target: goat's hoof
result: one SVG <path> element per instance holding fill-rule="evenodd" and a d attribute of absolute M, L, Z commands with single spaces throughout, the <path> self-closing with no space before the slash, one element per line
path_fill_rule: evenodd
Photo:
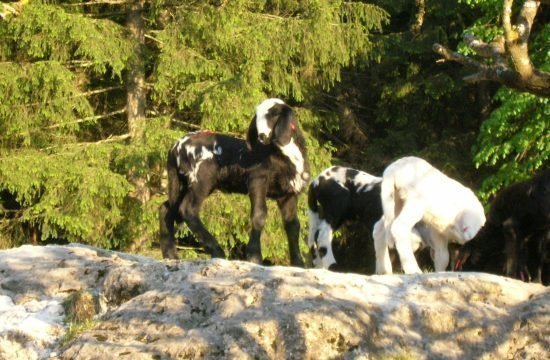
<path fill-rule="evenodd" d="M 341 272 L 341 270 L 339 266 L 336 264 L 338 263 L 335 263 L 331 264 L 328 268 L 329 271 L 337 272 Z"/>
<path fill-rule="evenodd" d="M 302 259 L 300 258 L 296 258 L 298 259 L 291 259 L 291 266 L 304 268 L 304 263 Z"/>
<path fill-rule="evenodd" d="M 162 251 L 162 255 L 164 259 L 170 259 L 177 260 L 178 258 L 177 252 L 176 248 L 165 251 Z"/>
<path fill-rule="evenodd" d="M 247 253 L 247 261 L 257 264 L 262 265 L 262 259 L 261 255 L 254 254 L 248 255 Z"/>
<path fill-rule="evenodd" d="M 213 248 L 208 248 L 207 250 L 210 254 L 212 258 L 220 258 L 225 259 L 225 253 L 224 251 L 220 246 Z"/>

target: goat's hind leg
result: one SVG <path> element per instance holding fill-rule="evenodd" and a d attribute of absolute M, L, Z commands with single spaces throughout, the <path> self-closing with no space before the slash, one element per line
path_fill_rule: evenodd
<path fill-rule="evenodd" d="M 166 201 L 160 205 L 159 209 L 160 231 L 160 245 L 163 258 L 174 259 L 178 259 L 175 237 L 175 232 L 174 223 L 176 220 L 177 214 L 171 209 L 168 201 Z"/>
<path fill-rule="evenodd" d="M 384 225 L 384 216 L 377 221 L 373 227 L 373 232 L 372 234 L 373 238 L 376 257 L 376 274 L 392 274 L 392 266 L 389 254 L 389 246 Z"/>
<path fill-rule="evenodd" d="M 416 223 L 422 219 L 424 213 L 424 209 L 419 203 L 422 199 L 415 201 L 409 201 L 405 203 L 401 211 L 391 224 L 390 232 L 394 239 L 397 252 L 398 252 L 402 267 L 405 273 L 408 274 L 422 273 L 422 272 L 417 263 L 413 251 L 411 241 L 411 232 Z"/>
<path fill-rule="evenodd" d="M 201 220 L 199 215 L 202 204 L 208 195 L 208 191 L 198 186 L 189 188 L 179 208 L 180 215 L 193 233 L 198 236 L 206 251 L 214 258 L 225 258 L 225 253 L 224 251 L 216 240 L 212 235 L 205 227 Z"/>

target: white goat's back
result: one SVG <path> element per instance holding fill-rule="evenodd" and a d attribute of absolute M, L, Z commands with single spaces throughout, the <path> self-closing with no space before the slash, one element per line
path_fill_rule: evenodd
<path fill-rule="evenodd" d="M 399 202 L 415 202 L 424 208 L 424 214 L 422 219 L 440 233 L 448 236 L 461 243 L 470 240 L 485 222 L 484 210 L 478 199 L 472 191 L 455 180 L 450 178 L 435 168 L 426 161 L 416 157 L 404 157 L 394 162 L 384 170 L 382 186 L 382 198 L 386 222 L 390 223 L 398 215 L 395 209 Z M 456 225 L 456 229 L 452 229 L 449 225 Z"/>

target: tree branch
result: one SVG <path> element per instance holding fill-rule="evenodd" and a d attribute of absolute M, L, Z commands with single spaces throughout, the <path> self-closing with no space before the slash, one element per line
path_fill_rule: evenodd
<path fill-rule="evenodd" d="M 21 0 L 17 2 L 7 3 L 0 3 L 0 20 L 5 20 L 11 17 L 15 17 L 20 15 L 23 6 L 27 4 L 29 0 Z"/>
<path fill-rule="evenodd" d="M 109 113 L 84 118 L 69 122 L 62 123 L 56 124 L 42 128 L 45 129 L 49 129 L 58 128 L 66 125 L 79 123 L 97 120 L 110 117 L 116 115 L 124 113 L 127 111 L 126 108 L 122 108 L 124 109 L 117 110 Z"/>
<path fill-rule="evenodd" d="M 426 11 L 425 8 L 425 0 L 415 0 L 416 5 L 417 7 L 417 11 L 415 15 L 415 19 L 411 27 L 411 29 L 412 33 L 417 34 L 420 32 L 423 25 L 424 20 Z"/>
<path fill-rule="evenodd" d="M 118 142 L 119 141 L 126 140 L 131 138 L 131 136 L 128 132 L 127 134 L 117 135 L 114 136 L 112 135 L 105 139 L 100 140 L 95 142 L 81 142 L 70 144 L 65 144 L 55 145 L 44 148 L 39 149 L 39 151 L 47 151 L 53 149 L 64 147 L 68 148 L 75 147 L 87 146 L 98 145 L 106 143 Z"/>
<path fill-rule="evenodd" d="M 203 129 L 201 126 L 191 123 L 185 121 L 172 118 L 171 122 L 193 129 L 199 130 Z M 231 136 L 244 139 L 243 135 L 239 133 L 229 132 L 225 131 L 224 134 L 231 135 Z"/>
<path fill-rule="evenodd" d="M 79 6 L 100 5 L 116 5 L 127 4 L 133 2 L 130 0 L 97 0 L 93 1 L 89 1 L 80 3 L 76 3 L 64 4 L 62 5 L 67 7 L 72 6 Z"/>
<path fill-rule="evenodd" d="M 530 59 L 528 51 L 528 43 L 531 31 L 541 1 L 525 0 L 514 26 L 511 22 L 511 17 L 513 0 L 503 0 L 503 8 L 502 12 L 504 35 L 487 44 L 470 34 L 465 35 L 464 40 L 468 46 L 479 56 L 483 58 L 490 58 L 493 63 L 486 63 L 455 52 L 438 43 L 433 44 L 433 51 L 442 56 L 444 60 L 454 61 L 474 68 L 477 72 L 464 78 L 467 82 L 490 81 L 497 82 L 514 89 L 546 97 L 550 96 L 550 73 L 536 69 Z M 550 0 L 546 0 L 542 3 L 550 3 Z"/>

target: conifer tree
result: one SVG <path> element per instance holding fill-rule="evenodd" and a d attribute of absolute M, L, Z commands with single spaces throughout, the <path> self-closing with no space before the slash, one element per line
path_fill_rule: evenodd
<path fill-rule="evenodd" d="M 326 165 L 330 155 L 316 140 L 318 126 L 327 115 L 316 112 L 311 106 L 316 95 L 339 81 L 341 68 L 369 59 L 371 49 L 370 32 L 380 30 L 388 15 L 379 7 L 359 2 L 319 0 L 301 1 L 238 0 L 234 1 L 147 1 L 143 0 L 78 2 L 74 1 L 20 1 L 16 12 L 0 10 L 0 93 L 6 94 L 0 106 L 0 242 L 4 247 L 27 242 L 29 231 L 36 241 L 59 238 L 112 248 L 126 248 L 139 238 L 141 243 L 149 243 L 157 237 L 157 205 L 163 201 L 162 176 L 166 151 L 176 138 L 188 131 L 202 128 L 242 135 L 257 103 L 265 97 L 280 96 L 295 107 L 311 147 L 321 148 L 311 152 L 314 170 Z M 236 247 L 248 237 L 247 202 L 242 198 L 231 198 L 216 195 L 208 209 L 207 224 L 227 247 Z M 285 261 L 283 231 L 273 222 L 268 228 L 274 255 Z M 15 8 L 10 3 L 1 9 Z"/>

